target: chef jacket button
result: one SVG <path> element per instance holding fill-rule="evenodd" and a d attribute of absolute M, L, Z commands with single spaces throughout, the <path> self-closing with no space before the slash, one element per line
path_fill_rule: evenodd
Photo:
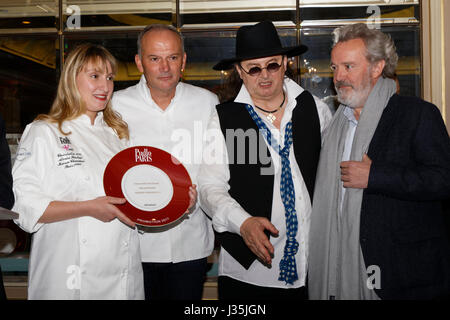
<path fill-rule="evenodd" d="M 125 247 L 128 247 L 128 242 L 126 241 L 124 241 L 123 244 Z"/>
<path fill-rule="evenodd" d="M 90 177 L 89 176 L 85 176 L 85 180 L 88 181 L 90 180 Z"/>
<path fill-rule="evenodd" d="M 87 242 L 88 241 L 84 238 L 81 240 L 83 244 L 86 244 Z"/>

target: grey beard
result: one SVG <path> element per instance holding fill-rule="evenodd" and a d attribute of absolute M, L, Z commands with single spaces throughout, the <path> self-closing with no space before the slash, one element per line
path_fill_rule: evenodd
<path fill-rule="evenodd" d="M 365 103 L 366 102 L 371 90 L 371 85 L 367 84 L 359 91 L 355 91 L 354 93 L 349 95 L 345 98 L 338 87 L 339 87 L 339 83 L 337 83 L 335 87 L 337 94 L 338 101 L 342 104 L 354 109 L 356 108 L 363 107 Z M 354 91 L 354 87 L 352 86 L 352 87 Z"/>

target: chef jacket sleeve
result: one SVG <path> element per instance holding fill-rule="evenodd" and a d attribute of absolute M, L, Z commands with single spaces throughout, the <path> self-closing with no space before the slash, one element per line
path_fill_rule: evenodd
<path fill-rule="evenodd" d="M 16 201 L 12 211 L 19 213 L 19 218 L 14 222 L 25 231 L 31 233 L 38 231 L 43 224 L 38 222 L 51 201 L 55 200 L 50 193 L 46 182 L 46 178 L 53 165 L 52 156 L 55 150 L 51 150 L 55 143 L 54 138 L 51 134 L 51 130 L 48 125 L 41 121 L 37 121 L 27 126 L 23 134 L 17 151 L 16 158 L 12 171 L 13 177 L 13 189 Z"/>

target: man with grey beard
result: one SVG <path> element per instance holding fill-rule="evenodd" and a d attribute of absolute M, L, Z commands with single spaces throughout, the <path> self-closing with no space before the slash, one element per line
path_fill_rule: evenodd
<path fill-rule="evenodd" d="M 398 57 L 393 40 L 387 35 L 378 30 L 372 30 L 362 23 L 336 29 L 331 59 L 335 87 L 341 104 L 326 133 L 318 167 L 311 219 L 309 278 L 309 294 L 311 299 L 433 299 L 448 298 L 450 290 L 450 248 L 444 225 L 442 202 L 450 198 L 450 140 L 439 110 L 433 105 L 415 97 L 403 97 L 396 94 L 397 88 L 394 78 Z"/>

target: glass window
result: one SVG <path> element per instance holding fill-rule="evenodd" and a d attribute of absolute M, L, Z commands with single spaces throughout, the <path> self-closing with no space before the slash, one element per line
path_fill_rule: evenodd
<path fill-rule="evenodd" d="M 224 73 L 219 72 L 212 69 L 213 65 L 220 61 L 221 59 L 233 57 L 235 53 L 235 38 L 236 30 L 221 31 L 217 30 L 205 31 L 181 30 L 184 39 L 185 47 L 187 54 L 187 65 L 183 73 L 183 81 L 215 91 L 218 85 L 223 81 Z M 141 74 L 136 67 L 134 58 L 137 50 L 137 42 L 138 31 L 132 32 L 98 33 L 100 32 L 69 34 L 64 38 L 64 54 L 66 55 L 79 44 L 87 42 L 100 44 L 107 48 L 116 58 L 119 63 L 118 73 L 115 79 L 115 91 L 125 88 L 136 83 L 140 78 Z M 294 46 L 296 42 L 296 33 L 294 28 L 280 28 L 279 33 L 284 46 Z"/>
<path fill-rule="evenodd" d="M 97 1 L 85 0 L 63 0 L 63 12 L 65 16 L 65 29 L 68 31 L 75 31 L 80 29 L 114 27 L 143 26 L 154 23 L 160 23 L 167 24 L 172 22 L 172 15 L 175 11 L 175 1 L 170 0 L 166 1 L 161 0 L 152 1 L 136 0 L 132 1 L 118 0 Z"/>
<path fill-rule="evenodd" d="M 56 36 L 40 37 L 24 37 L 0 37 L 0 110 L 6 123 L 6 129 L 8 133 L 21 133 L 27 124 L 33 121 L 36 116 L 40 113 L 47 113 L 52 103 L 56 90 L 58 66 L 56 56 L 58 55 Z"/>
<path fill-rule="evenodd" d="M 324 1 L 300 1 L 300 20 L 303 26 L 314 24 L 333 24 L 345 22 L 360 22 L 397 23 L 409 23 L 418 22 L 420 13 L 420 10 L 418 1 L 389 1 L 388 3 L 377 1 L 353 1 L 349 0 L 340 6 L 330 6 L 328 0 L 328 5 L 324 5 Z"/>
<path fill-rule="evenodd" d="M 187 53 L 187 65 L 183 77 L 183 81 L 209 89 L 215 92 L 223 81 L 227 75 L 226 71 L 222 72 L 213 70 L 212 67 L 222 59 L 231 58 L 235 56 L 235 41 L 236 31 L 228 31 L 213 30 L 204 32 L 195 31 L 182 31 L 185 39 L 185 49 Z M 296 42 L 296 31 L 292 28 L 280 28 L 278 30 L 283 46 L 294 46 Z"/>
<path fill-rule="evenodd" d="M 212 66 L 221 59 L 233 57 L 236 31 L 240 25 L 251 24 L 268 19 L 275 22 L 284 46 L 292 46 L 302 43 L 309 47 L 309 51 L 299 58 L 292 59 L 293 78 L 319 97 L 332 101 L 334 96 L 329 60 L 331 45 L 331 31 L 338 25 L 356 22 L 370 22 L 379 23 L 382 30 L 390 33 L 396 42 L 400 58 L 398 73 L 402 94 L 421 96 L 420 59 L 420 13 L 418 0 L 392 0 L 388 1 L 350 0 L 329 1 L 321 0 L 263 0 L 257 1 L 235 0 L 101 0 L 97 1 L 87 0 L 17 0 L 13 1 L 0 1 L 0 25 L 4 35 L 0 40 L 0 55 L 5 61 L 0 69 L 3 75 L 11 74 L 11 78 L 21 79 L 26 69 L 31 74 L 53 77 L 51 81 L 34 81 L 35 91 L 26 91 L 39 96 L 44 93 L 43 99 L 33 99 L 36 106 L 32 111 L 23 113 L 18 119 L 10 109 L 6 115 L 8 132 L 19 132 L 37 113 L 47 110 L 56 87 L 59 65 L 59 43 L 63 38 L 64 54 L 81 42 L 97 42 L 108 48 L 119 61 L 119 69 L 115 85 L 116 91 L 139 81 L 140 74 L 135 65 L 136 40 L 140 27 L 153 23 L 177 24 L 185 37 L 185 48 L 188 55 L 188 62 L 182 80 L 213 90 L 223 83 L 226 73 L 212 70 Z M 59 2 L 63 4 L 64 28 L 58 36 L 56 32 Z M 15 30 L 22 30 L 21 33 L 38 32 L 45 36 L 37 35 L 28 37 L 6 36 Z M 26 94 L 20 96 L 21 111 L 31 107 L 24 101 Z M 15 61 L 23 61 L 27 68 L 11 68 Z M 20 90 L 32 90 L 29 81 L 25 85 L 19 81 Z M 3 77 L 2 89 L 12 85 L 13 81 L 7 84 Z M 16 88 L 4 99 L 9 102 Z M 3 101 L 2 111 L 7 110 Z M 41 91 L 38 86 L 47 86 Z"/>
<path fill-rule="evenodd" d="M 64 54 L 66 55 L 74 48 L 78 45 L 86 42 L 100 44 L 110 51 L 118 61 L 118 71 L 114 83 L 115 87 L 114 88 L 115 91 L 125 88 L 138 82 L 141 75 L 135 64 L 135 55 L 137 51 L 137 43 L 138 31 L 133 32 L 119 33 L 101 33 L 97 32 L 93 33 L 84 33 L 69 35 L 65 37 L 64 48 Z"/>
<path fill-rule="evenodd" d="M 183 80 L 192 84 L 215 90 L 217 86 L 221 84 L 223 73 L 213 70 L 212 67 L 220 60 L 226 58 L 231 58 L 234 54 L 234 47 L 236 31 L 214 31 L 192 32 L 182 30 L 185 46 L 185 50 L 187 54 L 187 61 L 185 70 L 183 74 Z"/>
<path fill-rule="evenodd" d="M 324 99 L 331 107 L 335 103 L 334 99 L 335 93 L 332 81 L 332 73 L 329 67 L 332 42 L 332 38 L 331 34 L 335 27 L 308 27 L 301 30 L 301 42 L 310 48 L 301 58 L 301 85 L 317 96 Z M 400 93 L 403 95 L 420 96 L 421 92 L 420 61 L 420 30 L 419 26 L 399 26 L 391 25 L 382 27 L 382 31 L 390 34 L 395 42 L 399 58 L 399 62 L 397 70 L 400 86 Z"/>
<path fill-rule="evenodd" d="M 210 25 L 227 25 L 253 22 L 257 22 L 265 20 L 280 21 L 285 21 L 295 25 L 296 17 L 296 0 L 279 0 L 275 1 L 271 0 L 250 1 L 246 0 L 180 0 L 180 26 L 189 25 Z"/>
<path fill-rule="evenodd" d="M 46 28 L 56 30 L 56 18 L 58 15 L 58 0 L 26 0 L 4 1 L 6 0 L 0 2 L 0 29 L 18 29 L 18 31 Z"/>

